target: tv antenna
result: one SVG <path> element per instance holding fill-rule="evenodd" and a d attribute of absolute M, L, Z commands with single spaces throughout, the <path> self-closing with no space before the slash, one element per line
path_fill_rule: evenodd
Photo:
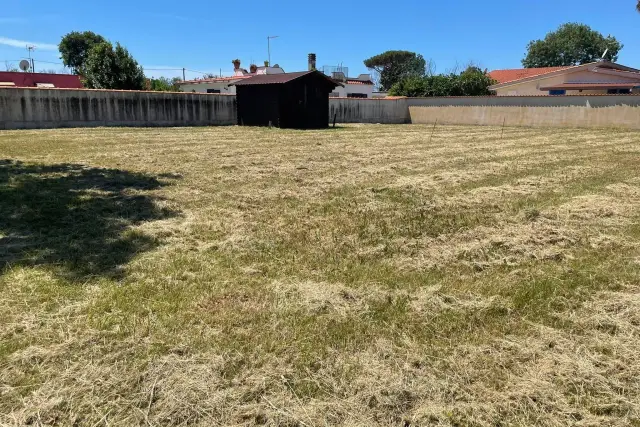
<path fill-rule="evenodd" d="M 36 47 L 37 46 L 31 45 L 27 45 L 26 47 L 28 51 L 29 55 L 29 61 L 31 65 L 30 69 L 31 67 L 32 72 L 35 72 L 35 66 L 34 61 L 31 56 L 32 51 L 35 51 Z"/>
<path fill-rule="evenodd" d="M 268 60 L 269 66 L 271 66 L 270 53 L 270 40 L 273 39 L 280 37 L 276 35 L 277 36 L 267 36 L 268 44 Z"/>

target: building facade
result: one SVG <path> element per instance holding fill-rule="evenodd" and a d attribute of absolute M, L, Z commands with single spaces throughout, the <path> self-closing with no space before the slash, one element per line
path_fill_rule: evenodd
<path fill-rule="evenodd" d="M 369 74 L 360 74 L 358 77 L 354 78 L 347 77 L 339 73 L 333 73 L 333 79 L 343 85 L 338 87 L 329 95 L 332 97 L 363 98 L 373 98 L 373 94 L 374 84 Z"/>
<path fill-rule="evenodd" d="M 491 71 L 488 75 L 498 82 L 489 88 L 499 96 L 563 95 L 581 94 L 585 95 L 604 94 L 628 94 L 640 91 L 640 70 L 607 61 L 602 61 L 576 66 L 502 70 Z"/>

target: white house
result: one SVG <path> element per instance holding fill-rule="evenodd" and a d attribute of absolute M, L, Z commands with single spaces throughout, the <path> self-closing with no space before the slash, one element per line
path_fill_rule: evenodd
<path fill-rule="evenodd" d="M 185 92 L 208 93 L 235 94 L 236 91 L 234 83 L 260 74 L 281 74 L 285 71 L 277 65 L 271 66 L 266 66 L 259 67 L 255 65 L 250 65 L 250 72 L 240 67 L 240 60 L 234 60 L 234 75 L 226 77 L 204 78 L 180 82 L 179 84 L 181 91 Z"/>
<path fill-rule="evenodd" d="M 499 83 L 488 88 L 495 91 L 498 96 L 555 95 L 596 94 L 629 94 L 640 90 L 640 70 L 607 61 L 600 61 L 577 66 L 519 69 L 499 70 L 491 71 L 488 75 Z"/>
<path fill-rule="evenodd" d="M 330 97 L 342 97 L 365 98 L 373 98 L 373 92 L 374 84 L 369 74 L 360 74 L 357 78 L 347 77 L 348 68 L 340 66 L 338 67 L 323 67 L 323 72 L 334 80 L 340 84 L 330 95 Z M 316 70 L 316 54 L 310 53 L 308 56 L 308 70 Z"/>
<path fill-rule="evenodd" d="M 336 81 L 341 83 L 344 86 L 338 86 L 329 96 L 334 97 L 363 98 L 373 98 L 373 92 L 374 84 L 369 74 L 360 74 L 357 78 L 346 77 L 342 72 L 334 72 L 331 77 Z"/>

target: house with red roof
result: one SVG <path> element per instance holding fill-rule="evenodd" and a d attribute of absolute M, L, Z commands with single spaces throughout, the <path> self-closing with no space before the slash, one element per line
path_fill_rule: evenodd
<path fill-rule="evenodd" d="M 337 86 L 335 90 L 331 92 L 330 97 L 366 98 L 373 98 L 373 94 L 374 84 L 369 74 L 361 74 L 357 77 L 349 77 L 340 72 L 333 72 L 331 76 L 333 80 L 341 84 L 342 85 Z"/>
<path fill-rule="evenodd" d="M 563 95 L 571 95 L 582 94 L 586 95 L 603 94 L 630 94 L 636 91 L 640 92 L 640 70 L 607 61 L 600 61 L 576 66 L 495 70 L 490 72 L 489 76 L 498 82 L 489 88 L 499 96 Z"/>
<path fill-rule="evenodd" d="M 80 77 L 75 75 L 40 73 L 20 72 L 0 72 L 0 88 L 5 87 L 22 87 L 45 88 L 68 88 L 79 89 L 83 87 Z"/>
<path fill-rule="evenodd" d="M 178 84 L 182 92 L 210 93 L 219 94 L 236 94 L 235 83 L 259 75 L 282 74 L 286 72 L 278 65 L 270 66 L 265 63 L 265 66 L 258 67 L 257 65 L 252 64 L 249 71 L 241 67 L 240 59 L 232 61 L 234 68 L 234 72 L 232 76 L 224 76 L 183 81 Z"/>

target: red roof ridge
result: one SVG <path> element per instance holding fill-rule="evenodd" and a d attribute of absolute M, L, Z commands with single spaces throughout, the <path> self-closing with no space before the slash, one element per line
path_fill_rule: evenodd
<path fill-rule="evenodd" d="M 345 83 L 352 84 L 373 85 L 375 84 L 372 81 L 368 80 L 367 81 L 356 79 L 358 78 L 348 78 L 344 81 L 347 82 Z"/>

